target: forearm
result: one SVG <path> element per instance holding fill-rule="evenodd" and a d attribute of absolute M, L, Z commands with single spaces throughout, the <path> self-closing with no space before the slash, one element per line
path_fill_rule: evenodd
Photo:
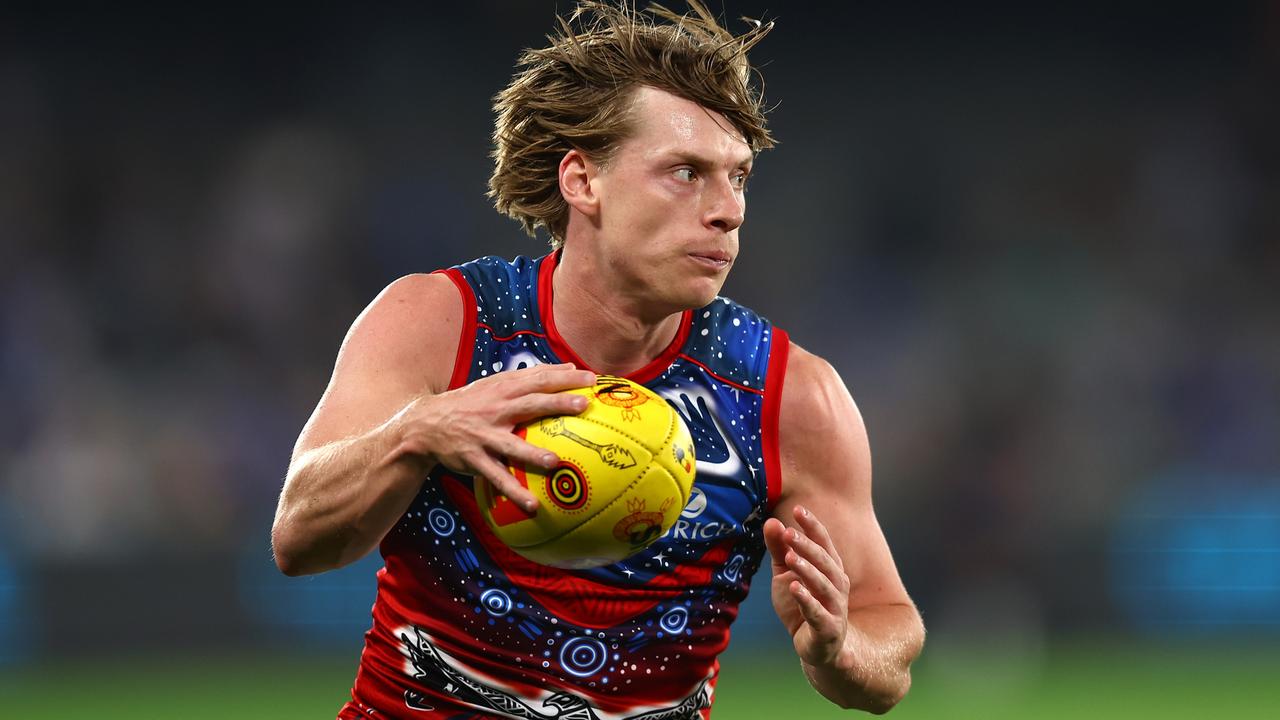
<path fill-rule="evenodd" d="M 868 606 L 851 612 L 844 649 L 829 663 L 819 664 L 802 663 L 805 674 L 812 686 L 825 697 L 844 708 L 856 708 L 879 714 L 888 711 L 905 695 L 911 684 L 910 665 L 920 653 L 924 639 L 924 628 L 917 610 L 910 604 Z"/>
<path fill-rule="evenodd" d="M 375 547 L 409 506 L 434 463 L 428 458 L 405 450 L 395 418 L 362 436 L 337 441 L 300 454 L 292 461 L 280 499 L 272 532 L 273 548 L 278 566 L 288 575 L 310 574 L 338 568 L 358 559 Z"/>

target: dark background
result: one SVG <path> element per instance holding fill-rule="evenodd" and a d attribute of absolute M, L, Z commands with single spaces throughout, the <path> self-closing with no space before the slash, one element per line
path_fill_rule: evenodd
<path fill-rule="evenodd" d="M 1115 634 L 1141 643 L 1169 637 L 1276 638 L 1280 608 L 1280 3 L 1113 4 L 731 3 L 727 15 L 777 18 L 777 28 L 757 49 L 778 146 L 757 161 L 739 261 L 724 293 L 763 312 L 839 369 L 867 420 L 875 459 L 877 512 L 940 655 L 978 643 L 1034 660 L 1045 644 L 1081 633 Z M 227 648 L 314 647 L 354 658 L 369 613 L 376 557 L 340 573 L 291 581 L 273 572 L 268 527 L 294 440 L 324 386 L 346 327 L 391 279 L 488 255 L 542 254 L 547 247 L 492 211 L 486 197 L 492 95 L 504 86 L 520 48 L 538 44 L 568 3 L 479 1 L 464 4 L 392 3 L 263 8 L 238 5 L 0 9 L 0 664 L 154 651 L 189 656 Z M 738 642 L 776 642 L 782 633 L 757 591 L 735 636 Z"/>

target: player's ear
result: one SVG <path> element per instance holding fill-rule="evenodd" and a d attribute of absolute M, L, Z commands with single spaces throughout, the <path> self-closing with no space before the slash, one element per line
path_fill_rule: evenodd
<path fill-rule="evenodd" d="M 592 182 L 599 171 L 599 167 L 580 151 L 573 148 L 564 155 L 558 169 L 558 176 L 560 192 L 570 207 L 589 217 L 594 217 L 598 212 L 599 200 Z"/>

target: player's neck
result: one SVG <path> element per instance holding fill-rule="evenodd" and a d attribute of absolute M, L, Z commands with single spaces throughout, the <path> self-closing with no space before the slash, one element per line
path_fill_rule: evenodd
<path fill-rule="evenodd" d="M 663 353 L 671 344 L 679 330 L 682 313 L 678 311 L 655 313 L 653 307 L 642 298 L 631 296 L 611 284 L 605 273 L 599 271 L 582 258 L 562 254 L 552 278 L 552 313 L 557 330 L 568 345 L 594 371 L 616 375 L 626 375 L 640 369 Z"/>

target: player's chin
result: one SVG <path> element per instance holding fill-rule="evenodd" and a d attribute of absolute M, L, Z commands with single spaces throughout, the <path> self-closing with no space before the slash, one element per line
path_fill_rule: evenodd
<path fill-rule="evenodd" d="M 686 309 L 695 309 L 703 307 L 711 303 L 719 294 L 724 282 L 724 276 L 717 278 L 700 278 L 695 282 L 691 282 L 683 293 L 679 304 Z"/>

